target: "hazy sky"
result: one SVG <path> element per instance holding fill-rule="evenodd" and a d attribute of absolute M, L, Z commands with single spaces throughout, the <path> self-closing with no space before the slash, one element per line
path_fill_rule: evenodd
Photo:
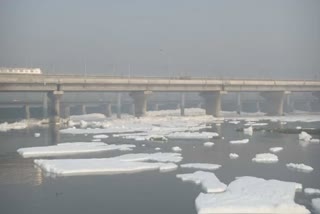
<path fill-rule="evenodd" d="M 168 0 L 122 0 L 106 1 L 86 0 L 0 0 L 0 67 L 39 67 L 48 73 L 84 73 L 85 63 L 88 74 L 128 74 L 131 66 L 131 75 L 150 75 L 155 76 L 172 75 L 209 76 L 241 78 L 250 77 L 312 78 L 320 71 L 320 0 Z"/>

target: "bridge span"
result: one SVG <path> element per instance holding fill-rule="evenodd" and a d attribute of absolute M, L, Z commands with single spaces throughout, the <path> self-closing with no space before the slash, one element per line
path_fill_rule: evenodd
<path fill-rule="evenodd" d="M 312 80 L 270 80 L 230 79 L 192 78 L 174 77 L 176 78 L 154 77 L 139 77 L 95 76 L 63 75 L 0 75 L 0 92 L 46 92 L 48 96 L 50 104 L 50 115 L 53 115 L 54 121 L 59 120 L 60 112 L 60 100 L 64 93 L 69 92 L 128 92 L 133 100 L 135 116 L 139 117 L 145 115 L 147 98 L 152 92 L 181 92 L 180 105 L 182 116 L 184 113 L 184 108 L 185 98 L 184 93 L 189 92 L 198 92 L 200 96 L 204 98 L 204 105 L 206 113 L 217 117 L 220 116 L 221 104 L 221 96 L 226 93 L 230 92 L 260 92 L 261 96 L 265 99 L 269 105 L 267 113 L 271 115 L 282 115 L 285 96 L 293 92 L 312 92 L 316 97 L 320 98 L 320 81 Z M 239 93 L 238 99 L 241 103 L 241 97 Z"/>

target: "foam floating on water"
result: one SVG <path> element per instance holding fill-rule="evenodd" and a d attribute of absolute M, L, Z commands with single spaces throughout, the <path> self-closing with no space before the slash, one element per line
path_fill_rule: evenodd
<path fill-rule="evenodd" d="M 249 139 L 244 139 L 242 140 L 236 140 L 228 141 L 232 144 L 245 144 L 249 142 Z"/>
<path fill-rule="evenodd" d="M 312 136 L 306 132 L 302 131 L 299 135 L 299 140 L 301 141 L 305 141 L 309 142 L 312 138 Z"/>
<path fill-rule="evenodd" d="M 109 138 L 109 136 L 107 135 L 100 134 L 102 135 L 94 135 L 93 138 L 98 139 L 102 139 Z"/>
<path fill-rule="evenodd" d="M 34 133 L 34 137 L 40 137 L 41 134 L 39 133 Z"/>
<path fill-rule="evenodd" d="M 320 189 L 310 188 L 305 188 L 304 191 L 305 194 L 308 195 L 320 195 Z"/>
<path fill-rule="evenodd" d="M 177 174 L 176 177 L 182 179 L 182 181 L 190 181 L 198 185 L 202 184 L 201 185 L 203 190 L 207 192 L 208 193 L 216 193 L 223 192 L 226 190 L 227 186 L 218 179 L 215 174 L 211 172 L 197 171 L 196 172 L 189 174 Z"/>
<path fill-rule="evenodd" d="M 126 161 L 149 161 L 168 162 L 172 162 L 177 163 L 182 161 L 182 157 L 180 153 L 163 153 L 160 152 L 156 153 L 141 153 L 125 154 L 117 157 L 118 159 Z"/>
<path fill-rule="evenodd" d="M 171 133 L 165 136 L 168 138 L 171 139 L 207 139 L 220 136 L 217 133 L 213 132 L 173 132 L 175 133 Z"/>
<path fill-rule="evenodd" d="M 220 168 L 222 166 L 217 164 L 203 163 L 189 163 L 187 164 L 181 164 L 180 167 L 183 168 L 194 168 L 204 170 L 215 170 Z"/>
<path fill-rule="evenodd" d="M 313 171 L 313 168 L 310 166 L 304 164 L 288 163 L 290 164 L 286 164 L 287 168 L 298 171 L 303 172 L 308 172 L 306 173 Z"/>
<path fill-rule="evenodd" d="M 107 151 L 115 150 L 126 151 L 131 151 L 135 146 L 136 145 L 126 144 L 119 145 L 111 144 L 107 144 L 100 142 L 76 142 L 72 143 L 63 143 L 55 145 L 49 146 L 37 147 L 21 148 L 16 151 L 22 156 L 26 158 L 27 157 L 46 157 L 53 156 L 70 155 L 87 153 Z"/>
<path fill-rule="evenodd" d="M 174 147 L 172 147 L 172 151 L 179 152 L 183 151 L 182 150 L 180 147 L 176 146 Z"/>
<path fill-rule="evenodd" d="M 230 153 L 229 156 L 230 159 L 236 159 L 240 156 L 238 154 L 234 153 Z"/>
<path fill-rule="evenodd" d="M 268 151 L 276 153 L 282 151 L 283 149 L 283 147 L 273 147 L 268 149 L 270 150 Z"/>
<path fill-rule="evenodd" d="M 274 163 L 278 162 L 278 157 L 276 155 L 269 153 L 262 153 L 260 154 L 256 154 L 255 158 L 252 159 L 253 162 L 266 163 Z"/>
<path fill-rule="evenodd" d="M 212 142 L 205 142 L 203 145 L 206 147 L 211 147 L 215 144 Z"/>
<path fill-rule="evenodd" d="M 246 128 L 243 129 L 244 134 L 252 136 L 253 134 L 253 129 L 251 125 L 250 127 Z"/>
<path fill-rule="evenodd" d="M 69 176 L 80 175 L 103 174 L 121 174 L 134 173 L 153 170 L 158 170 L 162 172 L 171 171 L 177 169 L 178 165 L 171 163 L 162 163 L 158 162 L 154 163 L 143 162 L 129 161 L 122 160 L 115 158 L 108 158 L 104 159 L 64 159 L 48 160 L 40 159 L 34 160 L 34 163 L 43 170 L 51 175 L 58 176 Z"/>
<path fill-rule="evenodd" d="M 320 212 L 320 198 L 314 198 L 316 199 L 312 199 L 312 206 L 319 214 Z"/>
<path fill-rule="evenodd" d="M 240 177 L 229 184 L 225 192 L 217 194 L 213 193 L 209 194 L 200 193 L 195 202 L 198 214 L 227 213 L 310 213 L 305 207 L 294 202 L 295 192 L 302 189 L 302 185 L 297 183 L 274 180 L 266 180 L 254 177 Z"/>

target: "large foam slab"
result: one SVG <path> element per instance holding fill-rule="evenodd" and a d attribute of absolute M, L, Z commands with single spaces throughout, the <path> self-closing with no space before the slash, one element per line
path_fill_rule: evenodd
<path fill-rule="evenodd" d="M 34 161 L 36 165 L 40 167 L 43 170 L 52 175 L 59 176 L 70 176 L 81 175 L 104 174 L 121 174 L 134 173 L 153 170 L 168 171 L 175 170 L 178 166 L 172 163 L 162 163 L 158 162 L 154 163 L 141 162 L 129 161 L 125 161 L 115 158 L 108 158 L 106 159 L 69 159 L 49 160 L 39 159 Z"/>
<path fill-rule="evenodd" d="M 254 177 L 240 177 L 229 184 L 226 191 L 218 194 L 208 194 L 200 193 L 196 200 L 196 207 L 199 214 L 224 213 L 310 213 L 305 207 L 294 202 L 295 192 L 302 189 L 302 185 L 297 183 L 274 180 L 266 180 Z"/>
<path fill-rule="evenodd" d="M 43 170 L 50 174 L 60 176 L 80 175 L 101 174 L 113 174 L 132 173 L 152 170 L 167 171 L 175 170 L 178 166 L 172 163 L 164 163 L 167 162 L 180 162 L 182 159 L 181 154 L 177 153 L 138 153 L 134 154 L 127 154 L 111 158 L 87 159 L 70 159 L 48 160 L 39 159 L 34 161 L 36 165 L 40 167 Z M 158 161 L 156 162 L 144 162 L 142 161 Z"/>
<path fill-rule="evenodd" d="M 181 164 L 180 167 L 183 168 L 192 168 L 204 170 L 215 170 L 220 168 L 222 166 L 217 164 L 203 163 L 189 163 L 187 164 Z"/>
<path fill-rule="evenodd" d="M 77 142 L 73 143 L 63 143 L 55 145 L 49 146 L 37 147 L 21 148 L 16 151 L 22 156 L 25 157 L 46 157 L 53 156 L 72 155 L 77 154 L 97 152 L 108 151 L 113 150 L 128 151 L 133 150 L 131 149 L 135 147 L 135 145 L 127 144 L 118 145 L 112 144 L 107 144 L 100 142 Z"/>

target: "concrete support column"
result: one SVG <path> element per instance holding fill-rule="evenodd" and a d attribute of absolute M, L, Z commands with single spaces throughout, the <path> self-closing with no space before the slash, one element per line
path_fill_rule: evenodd
<path fill-rule="evenodd" d="M 180 115 L 183 116 L 185 115 L 185 93 L 181 93 L 180 102 Z"/>
<path fill-rule="evenodd" d="M 135 115 L 135 105 L 133 102 L 130 106 L 130 111 L 132 115 Z"/>
<path fill-rule="evenodd" d="M 71 107 L 68 105 L 64 107 L 64 116 L 65 118 L 69 118 L 71 113 Z"/>
<path fill-rule="evenodd" d="M 131 92 L 130 95 L 133 100 L 135 109 L 135 115 L 136 117 L 140 117 L 145 115 L 147 110 L 147 97 L 153 92 L 149 91 L 140 91 L 138 92 Z"/>
<path fill-rule="evenodd" d="M 237 112 L 240 116 L 242 109 L 242 104 L 241 97 L 241 93 L 238 93 L 237 96 Z"/>
<path fill-rule="evenodd" d="M 218 117 L 220 116 L 221 106 L 221 92 L 219 91 L 212 91 L 208 92 L 204 92 L 200 93 L 200 97 L 201 95 L 204 99 L 204 104 L 205 110 L 207 115 L 213 115 L 214 117 Z"/>
<path fill-rule="evenodd" d="M 258 99 L 256 102 L 256 108 L 257 112 L 261 112 L 260 103 L 260 101 Z"/>
<path fill-rule="evenodd" d="M 82 104 L 84 105 L 81 105 L 81 113 L 83 114 L 87 114 L 87 109 L 86 105 Z"/>
<path fill-rule="evenodd" d="M 52 123 L 60 123 L 60 101 L 63 94 L 63 91 L 50 91 L 52 92 L 48 92 L 48 99 L 50 100 L 49 111 L 49 122 Z"/>
<path fill-rule="evenodd" d="M 111 117 L 112 115 L 112 107 L 111 103 L 107 103 L 105 106 L 105 114 L 107 117 Z"/>
<path fill-rule="evenodd" d="M 291 98 L 290 94 L 289 94 L 287 95 L 286 96 L 285 102 L 286 104 L 286 112 L 289 112 L 287 113 L 294 111 L 293 101 L 292 103 Z"/>
<path fill-rule="evenodd" d="M 266 101 L 267 107 L 267 114 L 270 115 L 276 116 L 279 115 L 283 115 L 283 108 L 285 92 L 283 91 L 276 91 L 274 92 L 262 92 L 261 95 Z"/>
<path fill-rule="evenodd" d="M 117 118 L 120 119 L 121 117 L 121 107 L 122 109 L 121 100 L 121 93 L 119 93 L 121 92 L 117 93 Z"/>
<path fill-rule="evenodd" d="M 159 109 L 159 104 L 155 104 L 154 107 L 154 111 L 158 111 Z"/>
<path fill-rule="evenodd" d="M 46 93 L 44 93 L 43 96 L 43 119 L 47 118 L 48 116 L 48 98 Z"/>
<path fill-rule="evenodd" d="M 30 107 L 29 105 L 25 105 L 24 107 L 25 115 L 26 120 L 29 120 L 31 118 Z"/>

